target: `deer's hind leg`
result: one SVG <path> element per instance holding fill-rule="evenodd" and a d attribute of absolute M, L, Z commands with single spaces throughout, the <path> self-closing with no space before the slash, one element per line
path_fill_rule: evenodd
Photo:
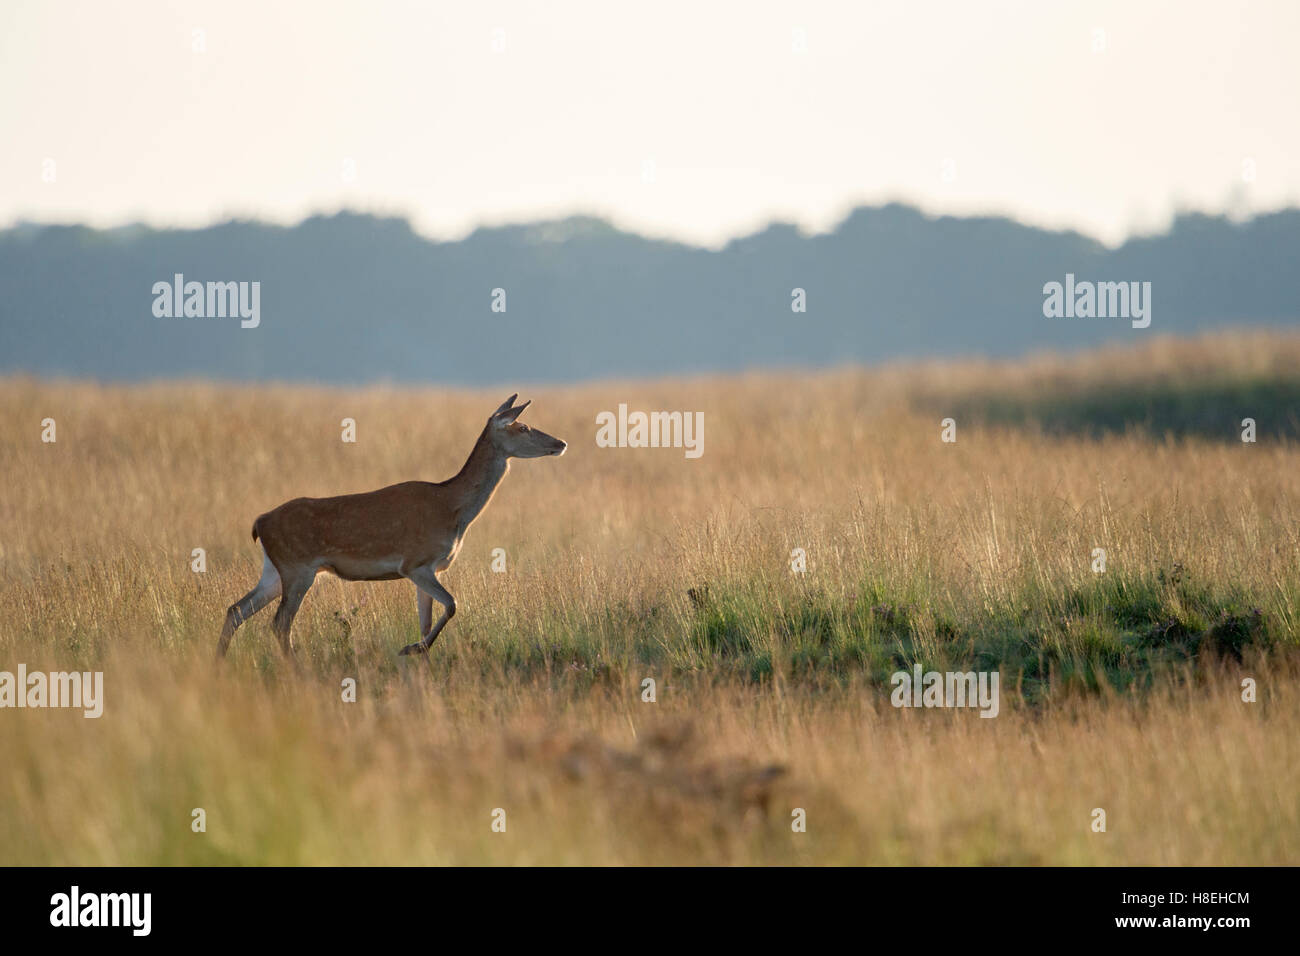
<path fill-rule="evenodd" d="M 278 572 L 263 550 L 264 563 L 261 576 L 254 588 L 229 607 L 220 637 L 217 652 L 218 659 L 224 657 L 236 629 L 245 621 L 263 608 L 282 593 L 281 580 Z"/>
<path fill-rule="evenodd" d="M 315 569 L 306 569 L 282 576 L 284 581 L 282 597 L 277 609 L 273 623 L 273 628 L 285 656 L 296 661 L 290 632 L 294 618 L 315 578 Z"/>
<path fill-rule="evenodd" d="M 430 632 L 433 622 L 432 612 L 433 598 L 417 586 L 416 592 L 419 629 L 421 639 Z"/>

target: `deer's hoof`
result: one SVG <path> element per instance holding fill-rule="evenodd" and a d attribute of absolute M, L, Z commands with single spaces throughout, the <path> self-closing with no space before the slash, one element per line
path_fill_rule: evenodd
<path fill-rule="evenodd" d="M 422 643 L 418 642 L 404 646 L 399 653 L 400 656 L 404 656 L 416 654 L 422 654 L 428 650 Z"/>

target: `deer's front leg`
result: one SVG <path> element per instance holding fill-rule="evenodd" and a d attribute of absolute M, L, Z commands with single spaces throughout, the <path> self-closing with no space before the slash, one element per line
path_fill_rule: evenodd
<path fill-rule="evenodd" d="M 421 641 L 403 647 L 399 654 L 404 655 L 425 653 L 456 612 L 456 604 L 454 598 L 439 582 L 430 568 L 417 568 L 406 572 L 406 576 L 419 588 L 418 599 Z M 430 625 L 432 617 L 432 605 L 434 600 L 438 601 L 444 609 L 436 624 Z"/>

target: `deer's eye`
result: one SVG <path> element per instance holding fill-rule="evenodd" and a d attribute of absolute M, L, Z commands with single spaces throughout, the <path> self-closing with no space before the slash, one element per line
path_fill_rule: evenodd
<path fill-rule="evenodd" d="M 521 431 L 526 432 L 530 430 L 528 425 L 522 424 L 520 426 Z"/>

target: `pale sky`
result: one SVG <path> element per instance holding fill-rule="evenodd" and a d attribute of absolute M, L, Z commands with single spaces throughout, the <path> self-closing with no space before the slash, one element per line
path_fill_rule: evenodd
<path fill-rule="evenodd" d="M 587 212 L 640 232 L 714 246 L 777 219 L 824 231 L 856 204 L 903 200 L 932 212 L 1009 214 L 1032 224 L 1076 228 L 1109 242 L 1165 227 L 1174 209 L 1262 211 L 1300 202 L 1300 2 L 839 2 L 385 2 L 2 0 L 0 15 L 0 227 L 19 220 L 196 226 L 238 215 L 286 223 L 341 207 L 408 216 L 423 235 L 456 239 L 478 226 Z"/>

